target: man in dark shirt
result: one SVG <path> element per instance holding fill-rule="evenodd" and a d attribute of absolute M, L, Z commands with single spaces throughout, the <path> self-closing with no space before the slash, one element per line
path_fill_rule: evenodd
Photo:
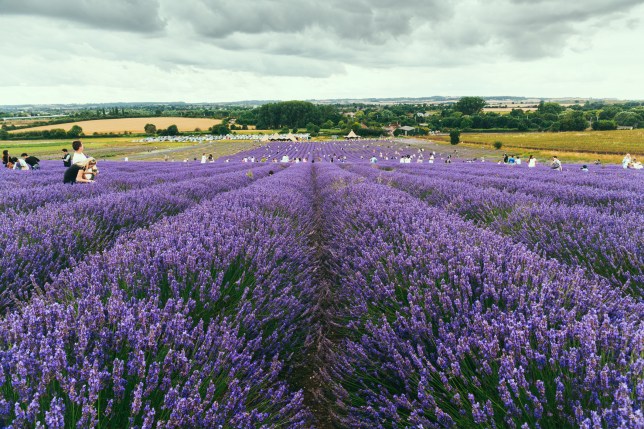
<path fill-rule="evenodd" d="M 63 155 L 63 157 L 62 158 L 64 167 L 70 167 L 71 165 L 71 158 L 72 158 L 71 154 L 69 154 L 67 149 L 62 149 Z"/>
<path fill-rule="evenodd" d="M 35 170 L 40 169 L 39 162 L 40 161 L 37 157 L 33 156 L 29 156 L 25 153 L 24 152 L 21 156 L 30 167 L 31 169 Z"/>

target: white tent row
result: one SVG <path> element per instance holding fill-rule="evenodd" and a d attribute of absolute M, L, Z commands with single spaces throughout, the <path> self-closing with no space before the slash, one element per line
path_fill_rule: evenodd
<path fill-rule="evenodd" d="M 278 134 L 276 133 L 271 135 L 265 134 L 230 134 L 222 136 L 223 135 L 196 135 L 174 136 L 165 136 L 149 137 L 142 139 L 135 140 L 132 142 L 141 143 L 166 142 L 183 142 L 204 143 L 225 140 L 249 140 L 265 142 L 272 141 L 293 141 L 310 140 L 310 134 L 306 133 L 290 134 Z"/>

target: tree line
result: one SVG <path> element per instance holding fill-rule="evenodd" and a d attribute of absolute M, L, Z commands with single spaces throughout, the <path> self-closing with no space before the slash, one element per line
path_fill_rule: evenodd
<path fill-rule="evenodd" d="M 538 131 L 582 131 L 591 128 L 595 130 L 613 130 L 620 126 L 633 127 L 644 127 L 644 105 L 636 101 L 618 104 L 605 104 L 601 102 L 589 102 L 567 106 L 553 102 L 540 102 L 536 109 L 514 109 L 507 114 L 486 110 L 486 100 L 480 97 L 463 97 L 454 103 L 380 105 L 356 103 L 348 105 L 324 105 L 303 101 L 289 101 L 269 103 L 256 107 L 249 106 L 155 105 L 123 107 L 103 107 L 72 112 L 65 118 L 59 118 L 46 122 L 31 122 L 28 126 L 47 125 L 101 118 L 145 117 L 168 116 L 205 117 L 222 120 L 222 124 L 205 131 L 220 135 L 254 126 L 260 130 L 279 130 L 283 132 L 308 132 L 314 136 L 320 133 L 337 135 L 347 133 L 351 130 L 364 137 L 374 137 L 386 134 L 383 128 L 391 125 L 395 127 L 406 126 L 415 128 L 409 135 L 426 134 L 431 131 L 447 132 L 457 130 L 469 132 Z M 68 131 L 57 129 L 8 134 L 19 127 L 5 123 L 0 127 L 0 139 L 58 139 L 82 137 L 82 128 L 77 126 Z M 147 135 L 175 135 L 179 133 L 176 127 L 161 130 L 141 129 Z M 59 110 L 47 113 L 61 113 Z M 397 134 L 404 132 L 398 129 Z"/>

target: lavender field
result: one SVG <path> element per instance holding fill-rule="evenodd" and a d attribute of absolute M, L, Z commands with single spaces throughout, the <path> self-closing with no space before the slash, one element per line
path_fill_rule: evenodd
<path fill-rule="evenodd" d="M 100 163 L 100 179 L 94 184 L 63 185 L 63 165 L 45 161 L 42 171 L 0 171 L 0 229 L 0 426 L 18 428 L 220 428 L 643 428 L 644 419 L 644 173 L 615 166 L 591 166 L 589 173 L 567 164 L 563 171 L 463 160 L 448 149 L 429 164 L 429 152 L 391 141 L 273 143 L 211 163 Z M 410 154 L 411 164 L 398 162 Z"/>

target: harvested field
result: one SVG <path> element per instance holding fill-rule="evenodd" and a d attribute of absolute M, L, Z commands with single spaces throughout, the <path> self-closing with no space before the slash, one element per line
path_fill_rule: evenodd
<path fill-rule="evenodd" d="M 118 134 L 127 132 L 132 133 L 143 133 L 145 125 L 149 123 L 153 124 L 159 129 L 165 129 L 172 125 L 176 125 L 181 132 L 193 131 L 197 128 L 204 130 L 221 123 L 221 120 L 202 118 L 168 117 L 144 117 L 142 118 L 132 118 L 110 119 L 73 122 L 62 124 L 49 125 L 11 131 L 14 133 L 58 129 L 70 130 L 72 126 L 77 125 L 81 127 L 85 135 L 90 135 L 95 133 L 104 134 L 111 133 Z"/>

